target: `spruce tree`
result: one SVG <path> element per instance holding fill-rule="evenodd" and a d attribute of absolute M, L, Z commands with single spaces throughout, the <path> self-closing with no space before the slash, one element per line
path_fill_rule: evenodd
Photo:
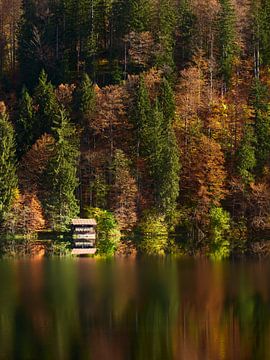
<path fill-rule="evenodd" d="M 3 102 L 0 102 L 0 224 L 4 221 L 10 210 L 13 202 L 16 191 L 17 185 L 16 166 L 14 132 L 13 128 L 11 124 Z"/>
<path fill-rule="evenodd" d="M 174 119 L 175 115 L 175 105 L 174 94 L 169 82 L 166 78 L 163 78 L 161 83 L 160 90 L 160 95 L 159 100 L 161 108 L 162 109 L 167 128 L 171 125 Z"/>
<path fill-rule="evenodd" d="M 17 147 L 17 152 L 20 157 L 27 152 L 34 142 L 34 138 L 35 128 L 34 130 L 35 122 L 35 113 L 33 105 L 33 101 L 26 88 L 24 87 L 22 91 L 21 99 L 19 103 L 18 113 L 18 117 L 16 123 Z"/>
<path fill-rule="evenodd" d="M 195 50 L 194 45 L 195 29 L 196 21 L 196 17 L 193 12 L 191 7 L 190 0 L 181 0 L 179 6 L 178 20 L 178 24 L 177 28 L 179 33 L 178 40 L 176 44 L 177 53 L 180 53 L 179 59 L 182 62 L 178 65 L 182 66 L 186 64 L 187 62 L 191 60 Z"/>
<path fill-rule="evenodd" d="M 270 1 L 268 0 L 261 0 L 258 5 L 257 3 L 254 9 L 258 10 L 257 14 L 257 18 L 254 19 L 258 20 L 253 24 L 257 27 L 256 28 L 254 32 L 256 33 L 259 40 L 259 47 L 260 59 L 263 65 L 270 65 Z"/>
<path fill-rule="evenodd" d="M 265 85 L 263 85 L 259 79 L 255 79 L 251 91 L 250 103 L 254 110 L 255 117 L 254 122 L 254 128 L 256 140 L 257 141 L 256 150 L 257 173 L 260 175 L 262 172 L 264 167 L 269 160 L 270 152 L 270 117 L 269 96 L 267 88 Z"/>
<path fill-rule="evenodd" d="M 126 0 L 130 2 L 130 13 L 129 20 L 130 18 L 129 29 L 130 31 L 141 32 L 148 31 L 150 30 L 152 14 L 152 5 L 150 1 L 148 0 Z"/>
<path fill-rule="evenodd" d="M 163 213 L 166 217 L 169 222 L 171 222 L 175 216 L 175 210 L 177 205 L 177 201 L 179 194 L 179 185 L 180 163 L 179 152 L 174 131 L 172 128 L 169 128 L 167 135 L 165 135 L 165 139 L 162 154 L 162 160 L 160 178 L 160 207 Z"/>
<path fill-rule="evenodd" d="M 39 82 L 37 87 L 35 88 L 34 97 L 35 104 L 37 105 L 38 109 L 36 116 L 35 136 L 35 140 L 39 138 L 42 134 L 46 133 L 50 133 L 53 125 L 58 115 L 59 111 L 59 105 L 55 94 L 53 85 L 49 82 L 46 74 L 43 69 L 39 77 Z"/>
<path fill-rule="evenodd" d="M 172 125 L 168 126 L 168 119 L 166 119 L 161 109 L 158 101 L 156 101 L 152 117 L 152 122 L 149 133 L 149 145 L 150 143 L 148 162 L 149 160 L 150 174 L 153 181 L 153 185 L 156 205 L 160 212 L 162 214 L 166 216 L 167 220 L 171 221 L 176 205 L 176 201 L 179 194 L 179 178 L 180 166 L 178 149 L 175 136 Z"/>
<path fill-rule="evenodd" d="M 220 73 L 224 84 L 225 90 L 229 87 L 232 74 L 234 61 L 237 54 L 236 33 L 236 29 L 235 10 L 230 0 L 219 0 L 221 8 L 219 14 L 218 26 L 219 28 L 218 40 L 219 48 L 219 61 Z"/>
<path fill-rule="evenodd" d="M 93 112 L 95 107 L 95 92 L 93 84 L 91 80 L 88 75 L 84 72 L 82 79 L 78 88 L 75 94 L 75 101 L 74 106 L 77 113 L 79 117 L 79 122 L 83 123 L 87 120 L 89 120 L 89 118 Z"/>
<path fill-rule="evenodd" d="M 254 131 L 253 125 L 247 123 L 244 130 L 244 134 L 237 153 L 237 169 L 240 176 L 242 180 L 245 184 L 249 184 L 250 182 L 254 181 L 253 173 L 256 166 L 256 139 Z"/>
<path fill-rule="evenodd" d="M 38 57 L 37 50 L 37 42 L 35 36 L 37 37 L 38 25 L 36 2 L 33 0 L 22 0 L 22 12 L 21 19 L 19 24 L 18 39 L 18 58 L 19 62 L 20 72 L 22 76 L 23 83 L 32 89 L 36 83 L 38 75 L 41 69 L 40 59 Z"/>
<path fill-rule="evenodd" d="M 79 143 L 77 137 L 76 130 L 70 121 L 67 115 L 62 108 L 59 113 L 57 121 L 53 130 L 55 139 L 54 154 L 52 158 L 49 162 L 45 176 L 48 192 L 48 197 L 45 206 L 46 214 L 53 229 L 59 231 L 67 229 L 71 219 L 77 216 L 79 212 L 79 206 L 75 194 L 79 184 L 77 176 L 77 170 L 79 154 Z"/>
<path fill-rule="evenodd" d="M 148 151 L 148 147 L 149 141 L 148 132 L 149 124 L 151 117 L 151 105 L 149 95 L 145 83 L 143 76 L 141 76 L 139 81 L 139 85 L 137 90 L 135 104 L 133 114 L 133 119 L 137 132 L 137 145 L 136 143 L 137 156 L 142 155 L 142 156 L 147 155 Z"/>
<path fill-rule="evenodd" d="M 165 72 L 168 77 L 172 77 L 173 73 L 175 69 L 174 56 L 175 37 L 174 35 L 175 29 L 177 22 L 175 2 L 171 0 L 159 0 L 159 6 L 157 7 L 158 13 L 158 30 L 157 28 L 158 36 L 158 41 L 160 45 L 160 51 L 158 51 L 156 61 L 156 65 L 163 68 Z"/>

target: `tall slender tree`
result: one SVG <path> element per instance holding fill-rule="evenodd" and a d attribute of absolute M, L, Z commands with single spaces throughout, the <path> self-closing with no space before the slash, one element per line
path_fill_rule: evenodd
<path fill-rule="evenodd" d="M 9 119 L 4 103 L 0 101 L 0 225 L 4 221 L 10 210 L 15 196 L 17 185 L 16 165 L 15 148 L 15 136 L 14 131 Z"/>
<path fill-rule="evenodd" d="M 235 10 L 231 1 L 232 0 L 219 0 L 221 8 L 220 8 L 218 24 L 219 30 L 218 38 L 219 48 L 219 64 L 220 72 L 223 82 L 225 92 L 229 86 L 232 75 L 235 58 L 237 53 L 236 34 L 236 25 Z"/>
<path fill-rule="evenodd" d="M 18 116 L 16 123 L 17 148 L 17 152 L 20 157 L 26 153 L 34 143 L 35 123 L 35 112 L 32 99 L 25 86 L 22 91 L 21 99 L 19 103 Z"/>
<path fill-rule="evenodd" d="M 47 184 L 48 197 L 45 206 L 46 214 L 53 229 L 58 230 L 65 230 L 69 224 L 71 219 L 79 214 L 79 206 L 78 201 L 76 198 L 76 191 L 79 184 L 77 174 L 77 170 L 79 154 L 79 146 L 76 131 L 70 120 L 64 110 L 61 109 L 53 130 L 55 138 L 54 153 L 53 157 L 50 159 L 47 170 L 45 174 L 45 181 Z"/>
<path fill-rule="evenodd" d="M 53 85 L 48 81 L 48 77 L 43 69 L 39 77 L 39 81 L 38 85 L 35 89 L 34 94 L 34 100 L 37 105 L 38 109 L 36 113 L 36 118 L 35 123 L 36 121 L 35 132 L 35 140 L 45 133 L 50 133 L 53 125 L 59 113 L 59 105 L 55 94 Z"/>

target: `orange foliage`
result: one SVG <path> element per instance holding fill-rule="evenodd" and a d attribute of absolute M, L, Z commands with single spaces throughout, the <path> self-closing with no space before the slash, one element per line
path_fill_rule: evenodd
<path fill-rule="evenodd" d="M 41 138 L 37 140 L 30 150 L 25 154 L 21 161 L 19 168 L 19 174 L 20 184 L 23 190 L 31 192 L 40 191 L 41 178 L 50 158 L 51 158 L 53 149 L 54 140 L 52 136 L 45 133 Z"/>
<path fill-rule="evenodd" d="M 19 195 L 14 204 L 10 214 L 5 222 L 4 227 L 6 231 L 14 233 L 27 234 L 33 233 L 44 228 L 45 222 L 41 205 L 36 195 L 27 193 L 22 195 Z"/>
<path fill-rule="evenodd" d="M 220 145 L 212 139 L 204 135 L 194 140 L 190 146 L 189 151 L 184 157 L 182 161 L 182 171 L 181 182 L 182 196 L 187 202 L 191 201 L 199 210 L 198 212 L 202 215 L 208 212 L 209 208 L 214 205 L 219 206 L 221 201 L 225 196 L 226 192 L 225 187 L 226 174 L 224 166 L 224 157 Z"/>

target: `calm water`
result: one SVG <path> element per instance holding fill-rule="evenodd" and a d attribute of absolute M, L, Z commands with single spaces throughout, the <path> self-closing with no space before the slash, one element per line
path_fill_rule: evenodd
<path fill-rule="evenodd" d="M 0 359 L 68 359 L 120 360 L 137 359 L 147 360 L 160 359 L 208 360 L 215 359 L 270 359 L 270 262 L 211 263 L 206 261 L 162 260 L 151 260 L 96 262 L 90 259 L 66 260 L 0 261 Z"/>

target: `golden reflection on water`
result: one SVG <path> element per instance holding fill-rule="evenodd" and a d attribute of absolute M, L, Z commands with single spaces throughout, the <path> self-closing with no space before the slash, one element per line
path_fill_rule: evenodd
<path fill-rule="evenodd" d="M 270 359 L 270 264 L 266 262 L 236 262 L 214 263 L 204 260 L 195 261 L 187 260 L 177 260 L 168 258 L 159 260 L 149 259 L 119 261 L 95 261 L 91 259 L 0 261 L 0 359 L 69 359 L 126 360 L 131 359 L 152 360 L 181 359 L 185 360 Z"/>

